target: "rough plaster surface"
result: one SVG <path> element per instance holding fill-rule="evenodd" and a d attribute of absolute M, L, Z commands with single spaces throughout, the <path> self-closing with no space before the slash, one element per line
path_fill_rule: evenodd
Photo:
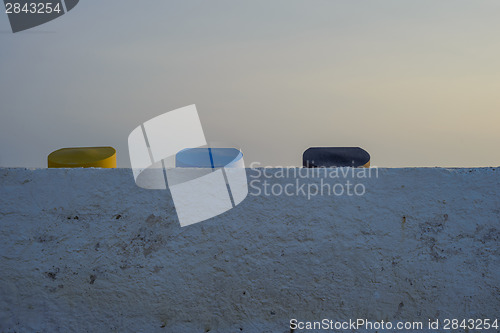
<path fill-rule="evenodd" d="M 366 193 L 362 196 L 316 196 L 309 200 L 303 196 L 248 196 L 244 202 L 224 214 L 201 223 L 180 228 L 169 191 L 139 189 L 134 183 L 130 169 L 66 169 L 0 169 L 0 332 L 290 332 L 289 319 L 316 321 L 326 318 L 337 320 L 364 318 L 371 320 L 420 320 L 452 318 L 499 318 L 500 311 L 500 170 L 492 168 L 476 169 L 417 168 L 413 169 L 380 169 L 378 178 L 352 180 L 365 185 Z M 291 177 L 266 179 L 262 174 L 258 180 L 284 184 L 295 182 Z M 300 179 L 307 183 L 318 183 L 320 178 Z M 268 176 L 279 171 L 270 169 Z M 256 176 L 254 171 L 248 170 L 250 176 Z"/>

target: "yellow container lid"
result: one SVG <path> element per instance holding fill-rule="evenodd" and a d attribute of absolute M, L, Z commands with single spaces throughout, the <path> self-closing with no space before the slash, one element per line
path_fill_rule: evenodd
<path fill-rule="evenodd" d="M 116 168 L 116 150 L 111 147 L 79 147 L 75 148 L 65 148 L 54 151 L 48 155 L 48 168 L 79 168 L 83 167 L 110 168 Z"/>

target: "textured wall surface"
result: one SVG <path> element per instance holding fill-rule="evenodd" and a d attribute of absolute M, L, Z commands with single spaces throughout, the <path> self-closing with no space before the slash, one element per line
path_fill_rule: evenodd
<path fill-rule="evenodd" d="M 346 179 L 282 176 L 279 170 L 249 170 L 250 194 L 240 205 L 224 214 L 201 223 L 180 228 L 169 191 L 139 189 L 134 183 L 130 169 L 80 169 L 0 169 L 0 332 L 282 332 L 290 332 L 289 319 L 316 321 L 325 318 L 340 320 L 362 318 L 387 321 L 456 318 L 499 318 L 500 311 L 500 170 L 492 168 L 472 169 L 417 168 L 413 169 L 379 169 L 378 177 L 360 178 L 349 174 Z M 265 184 L 321 184 L 321 179 L 329 184 L 348 181 L 364 185 L 364 195 L 318 195 L 308 198 L 301 193 L 291 196 L 255 195 Z"/>

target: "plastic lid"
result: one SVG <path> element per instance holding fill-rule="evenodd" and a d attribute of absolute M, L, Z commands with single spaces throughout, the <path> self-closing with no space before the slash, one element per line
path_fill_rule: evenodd
<path fill-rule="evenodd" d="M 358 147 L 310 147 L 303 154 L 303 166 L 308 168 L 321 167 L 370 167 L 370 154 L 363 149 Z"/>
<path fill-rule="evenodd" d="M 183 150 L 176 154 L 176 167 L 208 168 L 219 168 L 227 166 L 242 159 L 243 155 L 240 150 L 233 148 L 189 148 Z"/>
<path fill-rule="evenodd" d="M 116 150 L 112 147 L 80 147 L 76 148 L 65 148 L 54 151 L 48 157 L 48 168 L 73 168 L 86 167 L 109 168 L 116 168 Z"/>

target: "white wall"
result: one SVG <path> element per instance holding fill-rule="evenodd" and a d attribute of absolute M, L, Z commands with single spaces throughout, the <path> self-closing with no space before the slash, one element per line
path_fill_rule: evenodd
<path fill-rule="evenodd" d="M 0 169 L 0 332 L 66 332 L 70 331 L 107 332 L 290 332 L 289 320 L 353 319 L 426 321 L 438 318 L 492 318 L 500 313 L 500 170 L 496 169 L 380 169 L 378 178 L 348 180 L 365 185 L 366 193 L 362 196 L 316 196 L 309 200 L 303 196 L 255 196 L 255 188 L 242 204 L 222 215 L 192 226 L 180 228 L 168 191 L 139 189 L 135 186 L 130 170 L 68 169 Z M 277 184 L 295 183 L 296 178 L 268 178 L 262 175 L 258 180 Z M 319 184 L 320 178 L 300 178 L 304 184 Z M 273 168 L 267 175 L 280 176 Z"/>

